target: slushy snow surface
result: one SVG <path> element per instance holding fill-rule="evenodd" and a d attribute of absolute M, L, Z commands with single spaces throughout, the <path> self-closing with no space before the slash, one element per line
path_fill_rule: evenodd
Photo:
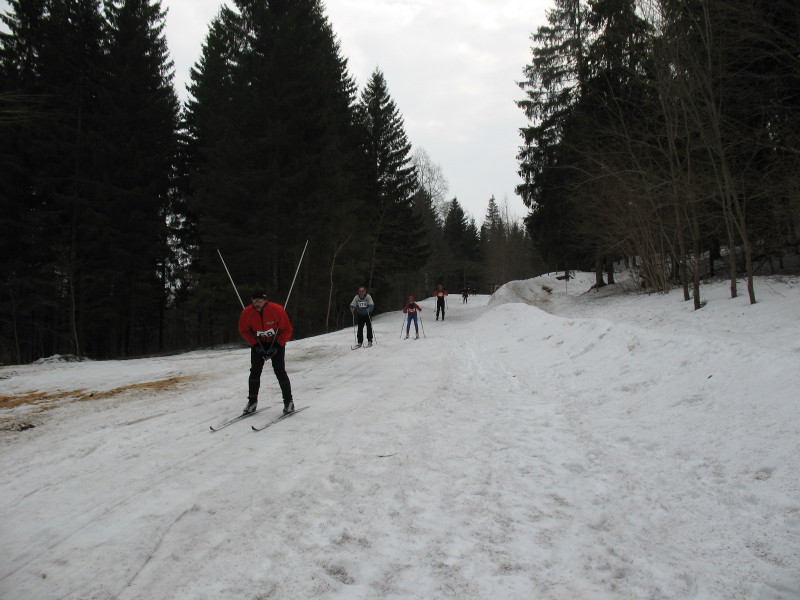
<path fill-rule="evenodd" d="M 730 300 L 727 281 L 703 286 L 705 307 L 695 312 L 679 291 L 664 295 L 635 294 L 619 285 L 588 292 L 593 278 L 584 274 L 568 283 L 548 276 L 509 283 L 492 296 L 450 297 L 445 321 L 434 321 L 434 300 L 421 301 L 424 337 L 401 340 L 402 313 L 386 312 L 375 318 L 376 346 L 352 351 L 353 329 L 288 343 L 287 362 L 297 406 L 310 408 L 259 433 L 250 429 L 280 414 L 282 404 L 271 368 L 263 372 L 260 413 L 213 434 L 208 428 L 240 413 L 245 403 L 249 358 L 247 349 L 206 351 L 140 360 L 68 363 L 55 360 L 0 369 L 2 471 L 0 475 L 0 596 L 4 599 L 578 599 L 798 599 L 800 592 L 800 283 L 796 278 L 758 278 L 755 306 L 745 296 Z"/>

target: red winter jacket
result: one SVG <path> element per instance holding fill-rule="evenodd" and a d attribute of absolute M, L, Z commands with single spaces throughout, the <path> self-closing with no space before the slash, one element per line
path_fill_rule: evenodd
<path fill-rule="evenodd" d="M 448 292 L 443 290 L 436 290 L 433 295 L 438 298 L 442 298 L 446 296 L 448 296 Z"/>
<path fill-rule="evenodd" d="M 421 307 L 414 302 L 412 303 L 407 303 L 403 309 L 403 313 L 408 314 L 415 314 L 422 311 Z"/>
<path fill-rule="evenodd" d="M 255 346 L 260 340 L 266 349 L 272 344 L 273 337 L 277 336 L 275 342 L 283 347 L 289 341 L 293 333 L 293 329 L 287 314 L 281 305 L 270 302 L 266 302 L 261 313 L 251 303 L 242 312 L 240 316 L 238 330 L 250 347 Z"/>

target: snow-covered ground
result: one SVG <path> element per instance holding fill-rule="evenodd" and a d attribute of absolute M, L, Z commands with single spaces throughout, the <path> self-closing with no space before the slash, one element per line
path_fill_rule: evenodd
<path fill-rule="evenodd" d="M 800 597 L 800 286 L 797 278 L 758 278 L 756 305 L 728 297 L 727 282 L 706 285 L 701 289 L 708 304 L 696 313 L 679 292 L 650 296 L 623 292 L 624 285 L 588 292 L 592 276 L 582 275 L 567 284 L 552 277 L 509 283 L 492 297 L 450 298 L 446 322 L 433 321 L 433 300 L 422 301 L 425 338 L 401 340 L 402 314 L 386 312 L 375 319 L 377 346 L 351 351 L 352 329 L 289 343 L 286 357 L 297 404 L 309 409 L 262 432 L 250 429 L 280 413 L 279 389 L 269 368 L 262 378 L 262 413 L 213 434 L 208 428 L 238 413 L 244 404 L 249 355 L 246 350 L 195 352 L 178 356 L 126 361 L 69 363 L 55 361 L 0 369 L 0 550 L 1 599 L 550 599 L 796 599 Z"/>

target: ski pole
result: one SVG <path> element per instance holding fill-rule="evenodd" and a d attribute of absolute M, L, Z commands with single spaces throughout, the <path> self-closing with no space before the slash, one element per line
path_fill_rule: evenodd
<path fill-rule="evenodd" d="M 230 273 L 224 260 L 218 248 L 218 254 L 226 271 L 241 305 L 244 311 L 245 306 Z M 263 351 L 264 347 L 260 339 L 257 339 L 259 346 Z M 270 345 L 270 349 L 272 348 L 275 342 L 276 336 L 274 336 L 272 342 Z"/>
<path fill-rule="evenodd" d="M 371 319 L 371 315 L 368 309 L 367 314 L 367 315 L 371 331 L 372 331 L 372 335 L 373 339 L 375 345 L 377 345 L 377 337 Z"/>
<path fill-rule="evenodd" d="M 355 344 L 357 345 L 358 343 L 356 331 L 355 316 L 355 311 L 351 310 L 351 313 L 353 321 L 353 331 Z"/>
<path fill-rule="evenodd" d="M 421 329 L 422 329 L 424 339 L 426 337 L 424 329 L 423 321 L 422 320 L 421 313 L 419 313 L 419 321 Z"/>
<path fill-rule="evenodd" d="M 285 310 L 292 292 L 294 284 L 304 257 L 304 256 L 309 240 L 307 239 L 296 270 L 294 276 L 289 292 L 288 292 L 286 301 L 284 304 L 284 310 Z"/>
<path fill-rule="evenodd" d="M 405 313 L 403 315 L 403 319 L 401 325 L 400 337 L 402 340 L 403 334 L 403 330 L 405 327 L 405 325 L 407 317 Z"/>
<path fill-rule="evenodd" d="M 218 254 L 227 273 L 230 281 L 238 298 L 243 310 L 245 306 L 233 280 L 229 270 L 218 248 Z"/>

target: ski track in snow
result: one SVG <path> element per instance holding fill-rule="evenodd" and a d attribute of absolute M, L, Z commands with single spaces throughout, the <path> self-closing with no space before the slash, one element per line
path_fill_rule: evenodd
<path fill-rule="evenodd" d="M 726 283 L 703 286 L 708 305 L 697 313 L 675 293 L 660 297 L 621 293 L 619 285 L 584 294 L 594 280 L 583 274 L 568 285 L 551 277 L 507 284 L 493 295 L 450 302 L 445 322 L 436 322 L 434 300 L 421 301 L 425 338 L 400 339 L 401 313 L 385 313 L 374 318 L 377 345 L 352 351 L 353 329 L 289 343 L 286 358 L 297 405 L 310 409 L 260 433 L 249 429 L 278 415 L 282 403 L 270 368 L 262 376 L 262 413 L 212 434 L 207 428 L 235 415 L 244 405 L 249 356 L 245 350 L 213 351 L 142 360 L 0 367 L 0 397 L 37 391 L 117 390 L 134 383 L 181 377 L 179 384 L 159 391 L 130 389 L 101 400 L 52 402 L 1 409 L 0 420 L 38 425 L 22 432 L 2 430 L 0 597 L 50 599 L 238 598 L 403 599 L 675 599 L 800 599 L 800 402 L 799 282 L 765 277 L 757 282 L 758 305 L 726 297 Z"/>

